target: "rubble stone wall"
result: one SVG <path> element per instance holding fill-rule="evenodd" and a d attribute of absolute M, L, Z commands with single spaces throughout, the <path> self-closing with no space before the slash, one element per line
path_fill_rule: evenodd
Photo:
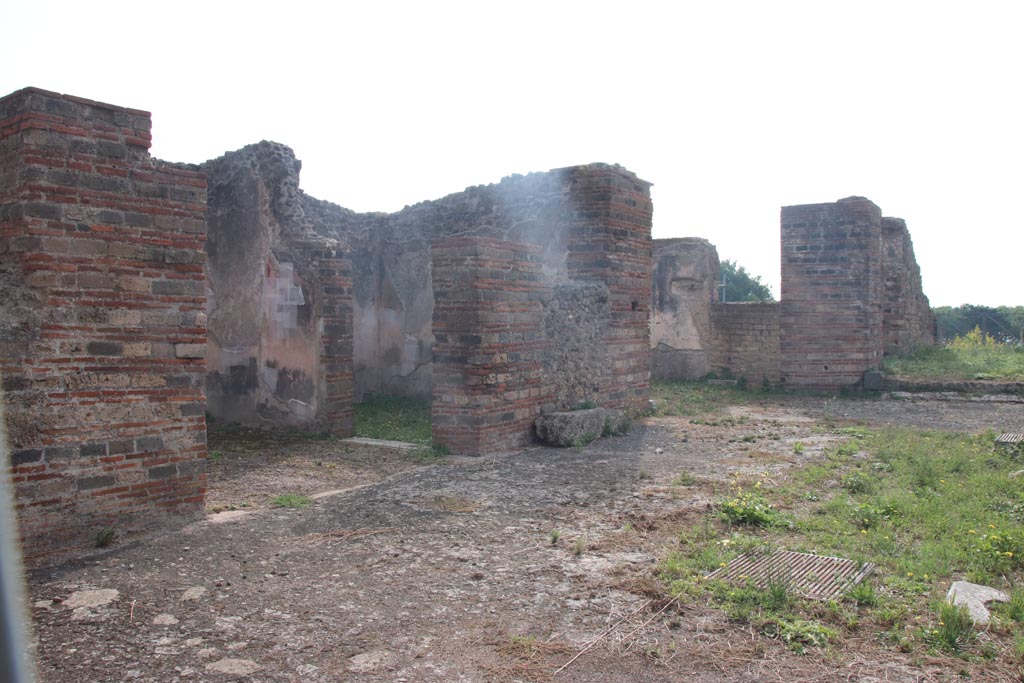
<path fill-rule="evenodd" d="M 550 295 L 544 298 L 544 334 L 551 344 L 543 362 L 544 376 L 551 385 L 552 405 L 543 407 L 549 410 L 571 410 L 585 404 L 597 404 L 601 399 L 601 388 L 608 386 L 612 379 L 610 349 L 602 342 L 611 318 L 611 299 L 607 285 L 593 282 L 571 282 L 555 286 Z"/>
<path fill-rule="evenodd" d="M 905 221 L 898 218 L 882 218 L 884 287 L 883 324 L 885 332 L 885 355 L 910 355 L 920 346 L 934 345 L 936 339 L 936 326 L 934 314 L 922 289 L 920 269 L 915 258 L 912 240 Z"/>
<path fill-rule="evenodd" d="M 298 186 L 299 163 L 285 146 L 261 142 L 202 165 L 210 186 L 209 242 L 209 371 L 207 389 L 209 412 L 219 419 L 236 422 L 301 425 L 343 435 L 352 434 L 352 291 L 350 254 L 342 242 L 313 233 Z"/>
<path fill-rule="evenodd" d="M 717 373 L 745 379 L 749 386 L 756 387 L 765 384 L 779 384 L 780 377 L 780 304 L 776 302 L 737 302 L 733 303 L 717 303 L 711 306 L 711 321 L 714 334 L 710 346 L 710 364 L 713 371 Z"/>
<path fill-rule="evenodd" d="M 0 98 L 0 345 L 7 433 L 18 516 L 26 553 L 31 556 L 57 548 L 94 543 L 97 532 L 107 528 L 124 531 L 201 514 L 205 489 L 206 430 L 203 389 L 206 367 L 206 293 L 203 246 L 206 236 L 206 180 L 202 174 L 149 157 L 151 122 L 149 113 L 31 88 Z"/>
<path fill-rule="evenodd" d="M 650 340 L 652 376 L 659 379 L 699 379 L 712 370 L 711 351 L 715 345 L 713 338 L 712 304 L 718 300 L 719 259 L 716 248 L 709 241 L 698 238 L 679 238 L 653 240 L 652 297 L 650 322 L 651 326 Z"/>

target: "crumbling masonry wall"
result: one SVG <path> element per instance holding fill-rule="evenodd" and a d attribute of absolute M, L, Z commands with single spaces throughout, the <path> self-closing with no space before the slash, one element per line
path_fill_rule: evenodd
<path fill-rule="evenodd" d="M 28 556 L 92 541 L 101 528 L 136 529 L 172 515 L 187 519 L 201 512 L 205 486 L 205 441 L 204 396 L 206 332 L 204 260 L 206 181 L 202 174 L 150 158 L 150 114 L 31 88 L 0 98 L 0 345 L 7 433 L 20 529 Z"/>
<path fill-rule="evenodd" d="M 884 355 L 912 353 L 917 347 L 935 342 L 935 320 L 922 286 L 910 236 L 903 219 L 883 218 L 878 207 L 865 198 L 852 197 L 831 203 L 783 207 L 781 223 L 782 261 L 781 303 L 710 303 L 718 269 L 717 255 L 708 243 L 696 239 L 656 240 L 653 263 L 652 368 L 656 377 L 697 379 L 709 370 L 746 379 L 749 383 L 782 383 L 793 388 L 830 389 L 860 385 L 865 371 L 879 367 Z"/>
<path fill-rule="evenodd" d="M 905 221 L 898 218 L 882 218 L 884 290 L 883 313 L 883 327 L 885 331 L 884 350 L 885 355 L 910 355 L 921 345 L 931 345 L 935 343 L 937 334 L 934 314 L 927 298 L 923 293 L 920 269 L 917 263 L 910 234 Z"/>
<path fill-rule="evenodd" d="M 288 375 L 303 380 L 314 376 L 313 355 L 303 355 L 316 326 L 315 316 L 298 304 L 294 327 L 297 343 L 285 351 L 267 351 L 275 326 L 267 324 L 266 291 L 291 286 L 294 300 L 309 301 L 318 278 L 304 275 L 290 254 L 294 236 L 345 246 L 351 262 L 351 373 L 356 399 L 372 393 L 439 397 L 438 387 L 451 385 L 451 359 L 477 354 L 472 349 L 461 352 L 453 346 L 481 335 L 473 326 L 488 322 L 464 315 L 465 329 L 435 343 L 435 328 L 455 323 L 438 315 L 437 296 L 458 297 L 466 293 L 451 280 L 438 284 L 436 270 L 450 261 L 443 249 L 431 259 L 431 248 L 465 238 L 527 246 L 543 291 L 533 324 L 552 347 L 540 357 L 551 398 L 531 397 L 533 413 L 591 402 L 637 411 L 645 408 L 649 391 L 650 207 L 649 184 L 617 166 L 594 164 L 506 178 L 496 185 L 474 187 L 391 214 L 359 214 L 306 195 L 297 187 L 300 165 L 286 146 L 263 142 L 202 165 L 210 180 L 211 378 L 209 388 L 211 414 L 228 419 L 280 423 L 302 419 L 289 408 L 309 401 L 309 391 L 300 396 L 275 395 L 283 367 L 299 370 Z M 518 417 L 516 443 L 524 436 L 525 418 Z M 462 443 L 494 445 L 479 435 Z M 291 264 L 290 281 L 281 276 L 283 264 Z M 434 375 L 439 369 L 445 373 L 439 386 Z M 442 362 L 435 360 L 439 348 L 446 354 Z M 472 423 L 483 426 L 490 416 Z"/>
<path fill-rule="evenodd" d="M 719 259 L 716 248 L 709 241 L 698 238 L 654 239 L 653 244 L 651 323 L 651 357 L 652 376 L 661 379 L 698 379 L 708 374 L 716 364 L 711 355 L 717 341 L 713 338 L 712 304 L 718 300 Z"/>
<path fill-rule="evenodd" d="M 287 148 L 264 141 L 201 165 L 209 180 L 209 339 L 208 409 L 216 418 L 234 422 L 297 425 L 345 436 L 352 434 L 352 290 L 350 253 L 340 241 L 314 234 L 306 217 L 298 184 L 299 163 Z"/>

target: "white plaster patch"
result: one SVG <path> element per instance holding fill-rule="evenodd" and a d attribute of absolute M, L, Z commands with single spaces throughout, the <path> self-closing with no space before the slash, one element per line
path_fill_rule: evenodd
<path fill-rule="evenodd" d="M 348 664 L 348 668 L 351 672 L 358 673 L 370 672 L 392 664 L 394 660 L 394 656 L 390 652 L 381 650 L 369 652 L 356 655 L 350 658 Z"/>
<path fill-rule="evenodd" d="M 119 591 L 115 589 L 95 589 L 75 592 L 65 600 L 63 604 L 67 607 L 72 609 L 101 607 L 108 604 L 119 598 Z"/>
<path fill-rule="evenodd" d="M 181 597 L 181 601 L 192 601 L 197 600 L 206 593 L 206 588 L 202 586 L 194 586 L 185 590 Z"/>
<path fill-rule="evenodd" d="M 262 667 L 258 664 L 250 660 L 226 658 L 207 664 L 205 668 L 209 671 L 213 671 L 225 674 L 238 676 L 247 675 L 260 671 Z"/>

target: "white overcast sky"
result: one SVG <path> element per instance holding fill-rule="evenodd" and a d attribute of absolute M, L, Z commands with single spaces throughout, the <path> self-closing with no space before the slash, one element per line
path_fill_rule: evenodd
<path fill-rule="evenodd" d="M 597 161 L 619 163 L 654 183 L 654 237 L 701 236 L 715 243 L 722 259 L 735 259 L 779 290 L 779 206 L 831 201 L 850 195 L 868 196 L 888 215 L 907 219 L 932 305 L 1020 305 L 1024 257 L 1024 2 L 712 2 L 531 2 L 418 2 L 196 1 L 147 2 L 0 0 L 0 95 L 30 85 L 154 112 L 154 156 L 197 163 L 264 138 L 289 144 L 303 162 L 302 186 L 308 193 L 358 211 L 389 211 L 520 173 Z"/>

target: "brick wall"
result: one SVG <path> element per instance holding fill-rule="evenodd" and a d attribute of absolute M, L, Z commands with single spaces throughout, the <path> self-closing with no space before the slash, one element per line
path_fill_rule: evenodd
<path fill-rule="evenodd" d="M 904 355 L 913 353 L 919 345 L 934 345 L 936 336 L 935 319 L 927 297 L 923 294 L 920 269 L 916 261 L 911 237 L 904 220 L 897 218 L 882 218 L 884 288 L 883 319 L 885 354 Z"/>
<path fill-rule="evenodd" d="M 776 302 L 740 302 L 734 303 L 716 303 L 711 306 L 710 313 L 713 335 L 710 347 L 710 365 L 715 372 L 730 374 L 735 377 L 746 379 L 749 386 L 759 386 L 765 383 L 778 384 L 780 379 L 780 304 Z"/>
<path fill-rule="evenodd" d="M 603 407 L 617 407 L 632 411 L 645 411 L 649 402 L 650 376 L 651 228 L 653 207 L 650 197 L 650 184 L 619 167 L 597 164 L 566 169 L 570 178 L 569 199 L 572 208 L 567 265 L 569 279 L 602 282 L 608 286 L 612 312 L 602 342 L 608 350 L 611 373 L 610 382 L 602 387 L 597 403 Z"/>
<path fill-rule="evenodd" d="M 299 163 L 287 146 L 263 141 L 202 164 L 209 180 L 210 207 L 208 251 L 208 272 L 210 288 L 208 407 L 210 414 L 225 421 L 293 425 L 309 429 L 323 429 L 344 437 L 352 434 L 352 275 L 350 251 L 340 240 L 315 234 L 305 213 L 306 197 L 299 190 Z"/>
<path fill-rule="evenodd" d="M 550 295 L 550 286 L 545 284 L 541 272 L 539 247 L 519 243 L 485 238 L 458 238 L 435 243 L 431 250 L 435 303 L 433 308 L 434 350 L 432 429 L 434 442 L 460 454 L 480 454 L 513 450 L 528 441 L 534 419 L 540 414 L 541 406 L 552 401 L 549 382 L 544 378 L 543 361 L 552 344 L 544 336 L 542 300 Z"/>
<path fill-rule="evenodd" d="M 203 388 L 206 341 L 204 258 L 206 187 L 204 175 L 149 158 L 150 118 L 149 113 L 28 88 L 0 99 L 0 342 L 7 428 L 20 527 L 27 555 L 92 541 L 102 528 L 134 529 L 172 513 L 187 519 L 201 512 L 205 486 L 206 435 Z"/>
<path fill-rule="evenodd" d="M 866 198 L 852 197 L 833 203 L 783 207 L 781 222 L 782 264 L 781 274 L 780 379 L 789 388 L 828 389 L 859 384 L 865 370 L 878 367 L 882 360 L 883 340 L 882 300 L 882 219 L 880 209 Z"/>

